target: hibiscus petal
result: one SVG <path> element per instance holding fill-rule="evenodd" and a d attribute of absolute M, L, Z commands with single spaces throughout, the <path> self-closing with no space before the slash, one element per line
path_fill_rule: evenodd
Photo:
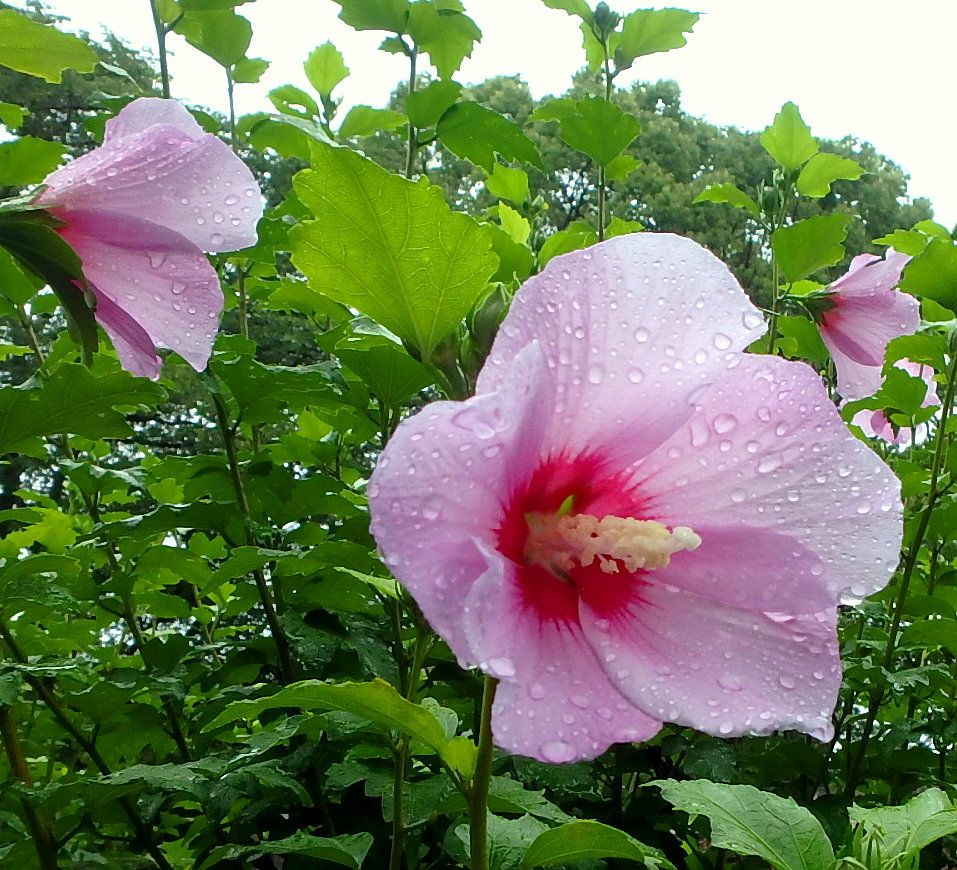
<path fill-rule="evenodd" d="M 549 444 L 555 454 L 565 450 L 570 456 L 593 450 L 613 463 L 637 460 L 667 438 L 688 415 L 691 397 L 723 368 L 729 351 L 741 350 L 765 331 L 765 323 L 725 265 L 694 241 L 668 234 L 641 233 L 618 237 L 593 247 L 554 258 L 542 273 L 530 279 L 515 298 L 478 381 L 478 393 L 492 392 L 501 384 L 505 365 L 534 338 L 540 341 L 549 366 L 548 403 L 554 409 Z"/>
<path fill-rule="evenodd" d="M 887 292 L 896 287 L 900 280 L 903 269 L 911 257 L 889 248 L 883 260 L 872 254 L 863 254 L 854 258 L 847 273 L 832 283 L 829 288 L 846 297 L 871 295 L 877 292 Z"/>
<path fill-rule="evenodd" d="M 474 585 L 465 602 L 465 628 L 474 661 L 501 678 L 493 709 L 492 730 L 496 745 L 506 750 L 553 763 L 595 758 L 614 743 L 649 740 L 662 725 L 636 708 L 613 686 L 577 624 L 540 620 L 535 612 L 524 607 L 523 595 L 507 560 L 495 553 L 487 554 L 488 570 Z"/>
<path fill-rule="evenodd" d="M 128 104 L 114 117 L 107 121 L 105 126 L 104 143 L 110 143 L 137 134 L 154 125 L 163 124 L 175 126 L 196 141 L 207 134 L 186 108 L 176 100 L 152 97 L 135 99 Z"/>
<path fill-rule="evenodd" d="M 845 401 L 851 401 L 875 395 L 880 388 L 883 379 L 882 364 L 869 365 L 858 362 L 843 352 L 826 330 L 820 329 L 821 337 L 829 352 L 837 373 L 836 383 L 838 392 Z"/>
<path fill-rule="evenodd" d="M 597 652 L 607 674 L 622 693 L 649 715 L 721 736 L 770 733 L 775 730 L 796 729 L 826 741 L 833 734 L 831 718 L 841 681 L 835 610 L 796 618 L 735 609 L 680 590 L 652 583 L 628 616 L 611 623 L 594 615 L 583 602 L 581 618 L 584 634 Z"/>
<path fill-rule="evenodd" d="M 549 416 L 542 403 L 544 364 L 539 347 L 533 343 L 519 355 L 499 390 L 461 402 L 434 402 L 399 426 L 368 485 L 372 529 L 387 565 L 417 600 L 431 625 L 443 636 L 463 664 L 469 663 L 469 647 L 461 631 L 462 603 L 475 581 L 486 571 L 486 563 L 476 542 L 491 549 L 495 546 L 494 533 L 502 518 L 503 501 L 540 458 L 543 421 Z"/>
<path fill-rule="evenodd" d="M 173 102 L 158 108 L 154 101 L 141 108 L 136 100 L 116 118 L 103 145 L 55 171 L 45 181 L 47 187 L 36 203 L 55 209 L 74 210 L 104 210 L 146 220 L 171 229 L 191 240 L 202 251 L 230 251 L 248 247 L 256 242 L 256 225 L 262 214 L 262 196 L 251 172 L 226 144 L 211 134 L 197 133 L 198 126 L 183 108 L 175 109 Z"/>
<path fill-rule="evenodd" d="M 147 334 L 154 345 L 173 349 L 197 370 L 206 368 L 223 306 L 223 298 L 217 274 L 203 253 L 189 241 L 172 231 L 137 218 L 95 211 L 63 212 L 67 225 L 58 231 L 81 258 L 85 277 L 95 287 L 98 299 L 106 298 L 121 310 Z M 118 321 L 115 310 L 107 308 L 107 323 L 98 309 L 98 319 L 115 330 Z"/>
<path fill-rule="evenodd" d="M 112 341 L 124 369 L 137 376 L 158 379 L 163 361 L 158 357 L 154 343 L 147 332 L 126 312 L 95 287 L 91 285 L 96 301 L 95 317 Z"/>
<path fill-rule="evenodd" d="M 874 453 L 849 433 L 818 377 L 807 365 L 771 357 L 742 355 L 737 365 L 699 398 L 698 408 L 688 424 L 635 469 L 634 483 L 653 517 L 669 526 L 688 525 L 703 536 L 700 551 L 676 555 L 674 566 L 708 558 L 707 536 L 711 529 L 767 530 L 786 537 L 790 544 L 776 548 L 782 577 L 768 581 L 782 597 L 770 608 L 756 589 L 753 609 L 770 609 L 795 615 L 809 612 L 825 600 L 836 602 L 841 595 L 860 599 L 883 587 L 897 566 L 902 530 L 899 480 Z M 767 535 L 756 535 L 753 547 L 745 545 L 740 553 L 741 572 L 731 571 L 724 576 L 725 584 L 760 583 L 760 566 L 767 562 Z M 712 595 L 714 600 L 741 603 L 740 591 Z M 811 595 L 808 583 L 819 586 L 819 594 Z M 810 596 L 802 607 L 801 596 Z"/>

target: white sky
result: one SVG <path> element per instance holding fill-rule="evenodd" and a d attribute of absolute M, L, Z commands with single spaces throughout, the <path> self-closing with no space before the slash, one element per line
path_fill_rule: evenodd
<path fill-rule="evenodd" d="M 911 195 L 928 197 L 934 204 L 937 219 L 951 228 L 957 221 L 957 172 L 954 167 L 957 115 L 953 107 L 957 2 L 950 0 L 776 0 L 704 0 L 664 3 L 618 0 L 609 4 L 623 13 L 651 6 L 682 5 L 705 13 L 684 49 L 639 60 L 624 80 L 672 78 L 679 82 L 685 109 L 719 124 L 732 124 L 743 129 L 763 129 L 786 100 L 797 103 L 815 135 L 836 139 L 847 134 L 869 141 L 911 174 Z M 383 106 L 396 82 L 407 74 L 405 59 L 375 51 L 382 34 L 354 32 L 337 20 L 338 6 L 330 0 L 257 0 L 238 9 L 253 22 L 254 35 L 249 54 L 273 61 L 261 84 L 237 87 L 238 110 L 248 112 L 267 108 L 266 91 L 287 82 L 309 89 L 300 65 L 312 48 L 330 38 L 341 50 L 352 73 L 337 92 L 349 103 Z M 536 96 L 562 92 L 583 62 L 576 19 L 543 6 L 539 0 L 464 0 L 485 36 L 456 78 L 466 84 L 497 74 L 520 73 Z M 148 0 L 51 0 L 52 9 L 71 18 L 75 27 L 97 33 L 103 23 L 135 47 L 155 45 Z M 225 87 L 222 70 L 171 34 L 173 95 L 224 110 Z"/>

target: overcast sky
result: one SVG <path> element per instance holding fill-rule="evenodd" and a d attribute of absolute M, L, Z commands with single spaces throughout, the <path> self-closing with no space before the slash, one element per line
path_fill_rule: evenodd
<path fill-rule="evenodd" d="M 848 134 L 869 141 L 911 174 L 911 194 L 932 200 L 938 220 L 950 227 L 957 223 L 957 175 L 954 165 L 957 118 L 953 99 L 957 1 L 941 0 L 700 0 L 687 6 L 704 13 L 684 49 L 639 60 L 623 84 L 635 79 L 674 78 L 680 85 L 685 109 L 719 124 L 758 130 L 766 126 L 785 100 L 796 102 L 816 135 L 835 139 Z M 253 21 L 254 36 L 250 54 L 273 62 L 261 84 L 238 87 L 238 105 L 243 113 L 268 107 L 266 91 L 287 81 L 308 88 L 301 66 L 310 49 L 329 38 L 340 48 L 353 75 L 339 87 L 348 104 L 384 105 L 395 82 L 407 74 L 405 59 L 375 51 L 381 35 L 354 32 L 337 20 L 338 6 L 330 0 L 257 0 L 238 10 Z M 464 0 L 485 36 L 456 79 L 465 84 L 498 74 L 521 74 L 536 96 L 562 92 L 583 62 L 576 19 L 543 6 L 539 0 Z M 104 24 L 134 46 L 154 46 L 148 0 L 52 0 L 51 7 L 94 35 Z M 174 96 L 220 109 L 226 105 L 222 70 L 173 35 L 170 40 Z M 622 12 L 672 4 L 618 0 L 609 4 Z"/>

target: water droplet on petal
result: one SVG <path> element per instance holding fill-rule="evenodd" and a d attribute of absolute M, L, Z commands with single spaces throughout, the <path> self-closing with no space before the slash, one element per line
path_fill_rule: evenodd
<path fill-rule="evenodd" d="M 511 659 L 505 657 L 489 659 L 488 668 L 496 677 L 503 678 L 511 677 L 515 675 L 515 666 Z"/>
<path fill-rule="evenodd" d="M 564 741 L 558 740 L 547 742 L 541 746 L 541 754 L 544 759 L 551 763 L 563 763 L 571 761 L 577 756 L 574 747 Z"/>
<path fill-rule="evenodd" d="M 635 340 L 640 343 L 644 343 L 649 339 L 650 335 L 650 330 L 644 327 L 639 327 L 635 333 Z"/>
<path fill-rule="evenodd" d="M 733 340 L 723 333 L 716 333 L 713 337 L 713 345 L 719 350 L 726 350 L 730 348 Z"/>

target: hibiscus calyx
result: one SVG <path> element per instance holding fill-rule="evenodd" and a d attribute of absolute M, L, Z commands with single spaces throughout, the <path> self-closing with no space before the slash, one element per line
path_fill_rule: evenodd
<path fill-rule="evenodd" d="M 525 549 L 527 563 L 540 565 L 562 580 L 569 580 L 573 568 L 591 566 L 597 560 L 602 573 L 617 574 L 622 568 L 630 573 L 640 570 L 653 570 L 667 566 L 673 554 L 682 551 L 694 551 L 701 543 L 701 538 L 690 527 L 680 526 L 670 530 L 660 522 L 611 515 L 601 518 L 588 514 L 558 514 L 531 513 L 527 515 L 528 533 Z"/>

